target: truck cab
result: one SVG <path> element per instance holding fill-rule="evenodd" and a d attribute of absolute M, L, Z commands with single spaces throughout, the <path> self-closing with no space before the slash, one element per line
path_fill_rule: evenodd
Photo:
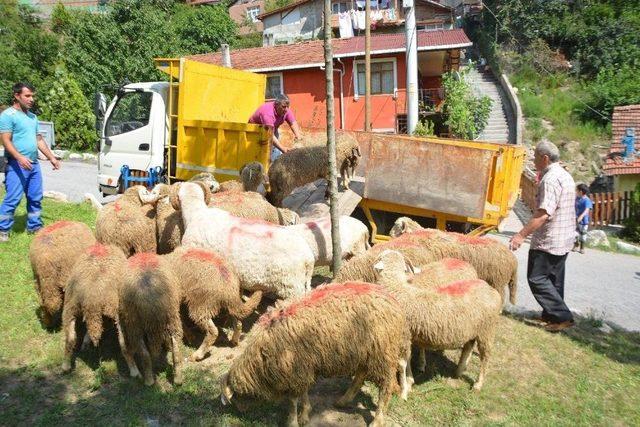
<path fill-rule="evenodd" d="M 101 192 L 105 194 L 117 194 L 121 187 L 121 167 L 126 164 L 131 170 L 146 171 L 152 168 L 165 166 L 165 148 L 169 142 L 168 122 L 166 105 L 169 84 L 165 82 L 149 82 L 126 85 L 120 88 L 104 113 L 104 118 L 98 124 L 99 137 L 98 184 Z"/>

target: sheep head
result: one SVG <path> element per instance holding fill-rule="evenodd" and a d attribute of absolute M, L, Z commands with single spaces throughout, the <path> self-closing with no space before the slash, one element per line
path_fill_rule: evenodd
<path fill-rule="evenodd" d="M 279 224 L 286 226 L 291 225 L 295 225 L 301 223 L 300 217 L 296 212 L 289 209 L 283 208 L 276 208 L 278 213 Z"/>
<path fill-rule="evenodd" d="M 220 185 L 215 178 L 211 173 L 200 173 L 191 178 L 188 182 L 200 182 L 205 184 L 209 189 L 210 193 L 215 193 L 219 191 Z"/>
<path fill-rule="evenodd" d="M 407 259 L 398 251 L 387 249 L 379 254 L 373 266 L 376 278 L 376 281 L 382 284 L 401 284 L 406 283 L 409 274 L 413 275 L 419 273 L 419 269 L 414 267 L 411 262 Z"/>
<path fill-rule="evenodd" d="M 194 182 L 185 182 L 178 184 L 177 189 L 170 197 L 170 202 L 175 210 L 181 210 L 181 199 L 194 199 L 196 200 L 202 197 L 205 205 L 209 205 L 211 201 L 211 193 L 210 188 L 206 183 L 199 181 Z M 202 192 L 202 196 L 200 196 L 200 191 Z"/>
<path fill-rule="evenodd" d="M 160 196 L 159 190 L 157 190 L 157 186 L 150 192 L 144 186 L 139 186 L 138 190 L 138 194 L 141 204 L 152 204 L 157 202 Z"/>
<path fill-rule="evenodd" d="M 415 221 L 408 217 L 399 217 L 395 222 L 389 233 L 390 237 L 395 238 L 407 233 L 418 230 L 424 228 Z"/>

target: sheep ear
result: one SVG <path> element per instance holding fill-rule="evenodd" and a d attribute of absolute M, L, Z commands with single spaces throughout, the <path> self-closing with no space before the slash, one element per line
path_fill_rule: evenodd
<path fill-rule="evenodd" d="M 178 184 L 179 185 L 172 186 L 170 193 L 169 200 L 173 208 L 173 209 L 177 211 L 181 209 L 180 201 L 178 193 L 179 191 L 180 185 Z"/>
<path fill-rule="evenodd" d="M 414 274 L 414 275 L 420 272 L 421 271 L 417 268 L 415 268 L 409 259 L 405 258 L 405 272 L 408 273 Z"/>
<path fill-rule="evenodd" d="M 407 231 L 407 222 L 403 220 L 401 220 L 399 224 L 400 224 L 401 233 L 406 233 Z"/>
<path fill-rule="evenodd" d="M 382 272 L 384 269 L 384 263 L 381 259 L 381 261 L 379 261 L 375 264 L 373 266 L 375 272 L 378 273 Z"/>
<path fill-rule="evenodd" d="M 194 183 L 198 185 L 199 185 L 202 189 L 204 193 L 204 201 L 207 206 L 210 204 L 211 200 L 211 192 L 210 188 L 206 186 L 203 182 L 198 181 Z"/>
<path fill-rule="evenodd" d="M 357 157 L 361 157 L 361 153 L 360 148 L 358 145 L 356 148 L 355 146 L 355 151 L 357 155 Z"/>

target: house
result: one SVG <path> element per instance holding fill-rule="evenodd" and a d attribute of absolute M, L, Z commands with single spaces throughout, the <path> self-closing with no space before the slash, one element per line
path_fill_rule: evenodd
<path fill-rule="evenodd" d="M 258 15 L 264 12 L 265 0 L 233 0 L 227 3 L 229 14 L 231 18 L 238 26 L 240 36 L 263 31 L 263 23 L 258 19 Z M 210 5 L 216 5 L 221 3 L 221 0 L 186 0 L 186 4 L 195 6 Z"/>
<path fill-rule="evenodd" d="M 299 43 L 243 49 L 231 51 L 231 62 L 233 67 L 267 75 L 266 99 L 274 98 L 278 93 L 285 93 L 290 97 L 292 108 L 300 125 L 304 128 L 326 128 L 326 99 L 323 40 L 311 40 Z M 400 131 L 406 118 L 406 42 L 404 34 L 389 34 L 371 35 L 371 53 L 372 127 L 373 131 L 388 132 Z M 334 61 L 334 100 L 337 129 L 364 130 L 364 36 L 345 39 L 332 39 Z M 420 96 L 423 103 L 438 104 L 443 98 L 441 79 L 443 72 L 458 68 L 460 50 L 473 45 L 462 29 L 419 32 L 417 40 Z M 221 53 L 194 55 L 191 59 L 209 63 L 222 64 Z"/>
<path fill-rule="evenodd" d="M 288 5 L 262 14 L 257 17 L 263 22 L 263 45 L 268 46 L 292 43 L 321 37 L 323 28 L 323 12 L 324 4 L 323 0 L 298 0 Z M 332 7 L 331 26 L 336 37 L 348 37 L 354 35 L 364 35 L 364 0 L 332 0 Z M 372 28 L 372 33 L 404 33 L 404 12 L 402 6 L 402 0 L 371 0 L 372 8 L 371 16 Z M 418 30 L 437 30 L 452 29 L 455 20 L 454 9 L 432 0 L 415 0 L 416 24 Z M 350 29 L 341 26 L 341 19 L 349 20 L 349 11 L 353 21 Z"/>
<path fill-rule="evenodd" d="M 638 183 L 640 183 L 640 105 L 630 105 L 628 106 L 619 106 L 614 108 L 612 120 L 612 141 L 610 149 L 602 169 L 605 175 L 613 177 L 613 185 L 614 191 L 633 191 Z M 626 134 L 627 129 L 635 129 L 635 147 L 636 153 L 635 158 L 627 159 L 624 158 L 625 147 L 621 141 Z"/>

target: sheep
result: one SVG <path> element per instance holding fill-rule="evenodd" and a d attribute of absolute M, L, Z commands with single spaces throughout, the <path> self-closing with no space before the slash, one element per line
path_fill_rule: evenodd
<path fill-rule="evenodd" d="M 186 307 L 189 318 L 206 334 L 200 347 L 189 358 L 193 361 L 201 361 L 212 348 L 218 334 L 218 330 L 212 320 L 224 309 L 232 316 L 235 326 L 231 343 L 237 346 L 242 325 L 239 321 L 250 315 L 256 308 L 261 301 L 262 291 L 256 291 L 244 304 L 241 298 L 240 286 L 238 278 L 228 263 L 214 252 L 202 249 L 182 247 L 165 256 L 175 276 L 180 278 L 180 284 L 181 301 Z"/>
<path fill-rule="evenodd" d="M 420 272 L 410 278 L 410 284 L 417 287 L 424 288 L 432 288 L 461 280 L 470 280 L 478 278 L 477 272 L 472 265 L 460 259 L 447 258 L 420 266 Z"/>
<path fill-rule="evenodd" d="M 182 384 L 182 364 L 179 344 L 182 338 L 182 327 L 180 315 L 180 295 L 178 279 L 165 259 L 153 253 L 141 253 L 133 256 L 127 260 L 127 268 L 123 275 L 119 301 L 119 316 L 126 346 L 133 355 L 138 354 L 141 358 L 145 385 L 152 385 L 155 381 L 152 368 L 152 360 L 157 360 L 165 347 L 171 349 L 175 384 Z"/>
<path fill-rule="evenodd" d="M 181 210 L 185 230 L 182 242 L 183 246 L 207 248 L 225 255 L 240 279 L 242 288 L 248 290 L 261 290 L 273 293 L 282 299 L 303 294 L 310 289 L 314 263 L 313 253 L 304 239 L 297 231 L 263 221 L 238 218 L 220 209 L 207 206 L 210 193 L 202 186 L 192 183 L 181 183 L 177 196 L 172 198 L 173 208 Z"/>
<path fill-rule="evenodd" d="M 482 280 L 476 279 L 459 281 L 429 289 L 422 289 L 410 285 L 407 279 L 406 270 L 407 261 L 400 252 L 385 249 L 377 258 L 374 267 L 376 282 L 384 286 L 398 301 L 406 318 L 411 334 L 413 343 L 419 347 L 440 350 L 463 348 L 457 368 L 456 375 L 461 376 L 465 370 L 475 344 L 477 344 L 481 363 L 479 376 L 473 387 L 476 392 L 483 388 L 488 361 L 491 353 L 496 328 L 502 307 L 502 303 L 499 293 Z"/>
<path fill-rule="evenodd" d="M 59 221 L 40 230 L 30 244 L 29 255 L 35 281 L 35 287 L 39 301 L 42 322 L 47 327 L 53 327 L 57 321 L 57 316 L 63 305 L 64 289 L 73 267 L 86 248 L 95 243 L 95 238 L 89 227 L 83 223 L 72 221 Z"/>
<path fill-rule="evenodd" d="M 103 244 L 110 244 L 120 247 L 127 256 L 143 252 L 156 252 L 157 246 L 155 207 L 144 203 L 149 197 L 149 192 L 144 186 L 133 186 L 126 190 L 122 196 L 115 201 L 104 206 L 98 213 L 96 220 L 96 239 Z"/>
<path fill-rule="evenodd" d="M 205 184 L 209 189 L 213 193 L 220 191 L 220 185 L 216 179 L 213 174 L 206 172 L 201 173 L 197 174 L 190 178 L 188 182 L 201 182 Z"/>
<path fill-rule="evenodd" d="M 401 217 L 396 220 L 389 233 L 390 238 L 395 238 L 401 235 L 406 233 L 424 229 L 421 225 L 414 220 L 408 217 Z"/>
<path fill-rule="evenodd" d="M 318 220 L 313 220 L 300 224 L 296 225 L 290 228 L 298 230 L 305 239 L 314 253 L 315 263 L 316 266 L 326 266 L 331 264 L 333 251 L 331 233 L 331 221 L 329 216 Z M 370 248 L 369 241 L 369 232 L 367 226 L 357 219 L 343 215 L 339 219 L 339 226 L 342 255 L 342 259 L 349 259 L 354 256 L 364 252 Z"/>
<path fill-rule="evenodd" d="M 226 181 L 220 184 L 220 192 L 229 191 L 246 191 L 257 192 L 259 187 L 266 182 L 266 178 L 263 165 L 258 162 L 251 162 L 241 167 L 239 174 L 239 180 L 232 180 Z"/>
<path fill-rule="evenodd" d="M 517 258 L 508 248 L 497 240 L 486 237 L 469 236 L 458 233 L 448 232 L 432 229 L 420 229 L 406 233 L 373 248 L 378 250 L 389 249 L 396 249 L 402 252 L 414 265 L 421 266 L 426 263 L 449 257 L 463 260 L 471 264 L 477 272 L 479 278 L 486 281 L 504 297 L 505 287 L 509 287 L 509 296 L 511 304 L 515 304 L 517 289 Z M 339 280 L 371 280 L 370 268 L 372 255 L 368 257 L 355 257 L 342 268 L 338 276 Z M 415 253 L 409 254 L 402 248 L 406 247 L 422 248 L 422 254 Z M 401 222 L 397 221 L 398 228 L 402 227 Z"/>
<path fill-rule="evenodd" d="M 297 213 L 285 208 L 277 208 L 273 206 L 258 193 L 248 191 L 246 192 L 221 192 L 212 194 L 209 206 L 224 210 L 235 216 L 250 219 L 257 219 L 280 225 L 292 225 L 300 223 L 300 219 Z"/>
<path fill-rule="evenodd" d="M 286 396 L 290 402 L 288 425 L 295 426 L 308 422 L 311 407 L 308 396 L 308 390 L 318 377 L 354 376 L 352 384 L 335 405 L 344 407 L 354 398 L 366 379 L 371 381 L 379 387 L 378 407 L 372 425 L 379 426 L 384 425 L 384 414 L 391 395 L 397 388 L 396 374 L 404 375 L 410 350 L 410 338 L 401 309 L 385 290 L 374 284 L 352 282 L 341 284 L 332 284 L 318 287 L 309 294 L 282 307 L 265 313 L 249 336 L 244 352 L 233 361 L 229 370 L 221 379 L 221 399 L 224 404 L 229 403 L 235 393 L 274 401 Z M 298 418 L 297 407 L 300 398 L 302 402 L 301 414 Z"/>
<path fill-rule="evenodd" d="M 319 179 L 327 177 L 328 163 L 328 152 L 326 146 L 311 146 L 291 150 L 279 157 L 271 166 L 268 172 L 270 188 L 267 198 L 274 206 L 281 207 L 284 199 L 296 188 Z M 337 136 L 336 147 L 336 160 L 342 178 L 342 182 L 345 189 L 349 188 L 350 179 L 361 156 L 360 149 L 356 140 L 346 135 Z"/>
<path fill-rule="evenodd" d="M 134 360 L 127 350 L 122 333 L 118 314 L 119 296 L 119 284 L 126 267 L 126 257 L 120 249 L 113 245 L 106 246 L 99 243 L 95 243 L 84 251 L 71 271 L 65 292 L 65 298 L 62 317 L 65 342 L 65 355 L 62 369 L 66 372 L 72 370 L 73 360 L 73 355 L 76 345 L 76 322 L 80 320 L 86 322 L 87 332 L 85 339 L 89 338 L 95 347 L 99 344 L 103 332 L 103 317 L 112 320 L 118 332 L 118 339 L 122 353 L 128 365 L 131 377 L 136 377 L 140 375 Z"/>

